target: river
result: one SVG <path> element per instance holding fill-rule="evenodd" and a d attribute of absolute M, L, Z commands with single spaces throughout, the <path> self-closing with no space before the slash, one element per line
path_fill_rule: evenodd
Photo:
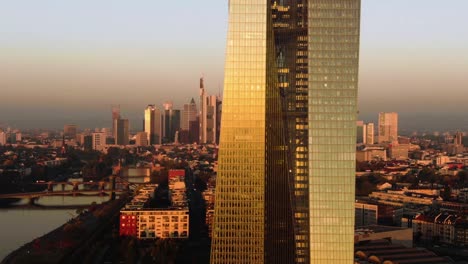
<path fill-rule="evenodd" d="M 0 208 L 0 217 L 1 221 L 0 228 L 0 260 L 6 257 L 9 253 L 27 243 L 55 229 L 77 215 L 77 209 L 83 207 L 83 205 L 90 205 L 94 202 L 99 204 L 106 201 L 110 198 L 106 196 L 50 196 L 48 197 L 42 197 L 35 201 L 35 206 L 29 206 L 27 200 L 22 200 L 16 203 L 11 204 L 8 208 Z M 122 175 L 128 177 L 131 182 L 143 183 L 149 181 L 150 174 L 149 169 L 143 168 L 129 169 L 124 170 Z M 59 185 L 54 187 L 54 191 L 62 191 L 63 186 Z M 65 190 L 70 190 L 74 187 L 70 185 L 65 185 Z M 83 179 L 72 179 L 68 181 L 76 180 L 80 181 Z M 67 209 L 58 209 L 62 206 Z"/>

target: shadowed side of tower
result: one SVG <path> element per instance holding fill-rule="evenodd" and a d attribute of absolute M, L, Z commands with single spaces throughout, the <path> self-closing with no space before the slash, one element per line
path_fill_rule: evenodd
<path fill-rule="evenodd" d="M 268 6 L 267 11 L 268 15 L 267 20 L 268 25 L 267 30 L 267 78 L 266 101 L 266 168 L 265 193 L 265 263 L 279 264 L 286 263 L 294 263 L 295 249 L 295 245 L 294 241 L 295 237 L 293 209 L 294 204 L 292 190 L 292 174 L 290 175 L 290 166 L 288 156 L 288 139 L 285 132 L 286 126 L 282 105 L 282 95 L 278 81 L 278 74 L 276 62 L 276 55 L 271 8 L 268 1 Z"/>
<path fill-rule="evenodd" d="M 290 181 L 291 191 L 294 195 L 293 202 L 295 229 L 295 263 L 309 263 L 309 207 L 308 134 L 308 59 L 307 17 L 308 9 L 308 0 L 270 0 L 272 8 L 272 15 L 275 43 L 277 71 L 280 88 L 283 92 L 282 103 L 285 116 L 284 121 L 288 143 L 288 160 L 291 172 Z"/>

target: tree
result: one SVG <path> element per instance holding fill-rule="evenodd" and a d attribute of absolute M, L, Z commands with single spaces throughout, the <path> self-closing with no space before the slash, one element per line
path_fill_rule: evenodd
<path fill-rule="evenodd" d="M 460 187 L 467 187 L 468 185 L 468 180 L 467 182 L 468 176 L 468 172 L 465 170 L 460 170 L 456 175 L 458 179 L 458 181 L 457 185 Z"/>
<path fill-rule="evenodd" d="M 427 182 L 431 183 L 431 188 L 432 188 L 434 183 L 441 183 L 442 180 L 440 175 L 436 175 L 434 169 L 428 167 L 424 167 L 419 173 L 418 176 L 419 180 L 423 182 Z"/>
<path fill-rule="evenodd" d="M 137 259 L 138 255 L 136 242 L 135 239 L 131 239 L 128 244 L 127 250 L 126 253 L 126 259 L 125 263 L 131 264 L 136 263 L 137 263 Z"/>
<path fill-rule="evenodd" d="M 440 193 L 440 194 L 444 201 L 449 201 L 451 198 L 451 188 L 449 186 L 445 186 L 443 190 Z"/>
<path fill-rule="evenodd" d="M 356 195 L 359 196 L 367 196 L 372 192 L 376 190 L 376 185 L 371 183 L 368 178 L 369 177 L 363 176 L 362 177 L 356 178 Z"/>

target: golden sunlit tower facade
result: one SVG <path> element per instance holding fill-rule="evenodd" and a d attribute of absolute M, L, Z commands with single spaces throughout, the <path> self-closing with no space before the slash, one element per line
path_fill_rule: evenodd
<path fill-rule="evenodd" d="M 156 105 L 149 105 L 145 108 L 144 115 L 144 123 L 143 121 L 144 128 L 144 132 L 146 132 L 148 138 L 147 138 L 149 146 L 150 145 L 161 144 L 162 142 L 162 115 L 161 110 L 156 107 L 154 106 Z"/>
<path fill-rule="evenodd" d="M 286 153 L 280 93 L 277 84 L 273 33 L 271 19 L 271 10 L 267 0 L 230 0 L 229 5 L 229 20 L 225 72 L 223 110 L 219 150 L 217 183 L 211 259 L 212 264 L 239 263 L 294 263 L 294 234 L 292 217 L 291 200 Z"/>
<path fill-rule="evenodd" d="M 360 0 L 303 0 L 237 1 L 231 0 L 225 78 L 224 109 L 222 123 L 219 162 L 220 169 L 217 182 L 214 235 L 212 249 L 212 263 L 353 263 L 354 230 L 355 158 L 360 22 Z M 280 93 L 281 109 L 276 115 L 270 113 L 268 101 L 255 99 L 257 94 L 267 94 L 275 89 Z M 259 138 L 253 135 L 272 128 L 270 124 L 275 124 L 275 132 L 285 138 L 284 145 L 272 142 L 266 133 L 261 136 L 266 142 L 257 146 Z M 256 112 L 250 111 L 250 105 L 255 105 L 264 111 L 265 120 L 250 122 L 259 117 Z M 269 80 L 273 74 L 273 88 L 257 80 Z M 266 85 L 266 91 L 252 89 L 259 83 Z M 274 58 L 274 65 L 263 62 L 270 59 L 271 52 Z M 275 163 L 280 170 L 269 170 Z M 273 44 L 267 41 L 272 33 Z M 288 155 L 282 161 L 284 150 Z M 272 213 L 275 205 L 280 209 Z"/>

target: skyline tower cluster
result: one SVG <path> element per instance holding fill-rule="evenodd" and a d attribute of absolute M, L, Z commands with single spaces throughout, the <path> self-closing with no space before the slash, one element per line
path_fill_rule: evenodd
<path fill-rule="evenodd" d="M 174 109 L 172 102 L 168 101 L 163 104 L 162 110 L 155 105 L 148 105 L 145 110 L 143 126 L 143 131 L 147 133 L 148 142 L 150 145 L 176 142 L 181 143 L 218 144 L 221 116 L 221 100 L 219 96 L 205 94 L 203 78 L 200 78 L 200 111 L 197 110 L 197 106 L 193 97 L 189 103 L 184 105 L 182 110 Z"/>
<path fill-rule="evenodd" d="M 357 121 L 357 143 L 360 144 L 369 144 L 371 145 L 375 143 L 375 124 L 373 123 L 364 123 L 364 121 Z"/>
<path fill-rule="evenodd" d="M 211 263 L 352 263 L 354 241 L 355 155 L 360 26 L 360 0 L 343 0 L 277 1 L 255 0 L 251 1 L 231 0 L 229 4 L 229 19 L 225 71 L 224 98 L 221 136 L 220 142 Z"/>
<path fill-rule="evenodd" d="M 399 137 L 398 130 L 398 113 L 394 112 L 381 112 L 378 114 L 377 141 L 375 136 L 376 130 L 374 123 L 364 123 L 364 121 L 357 121 L 357 143 L 360 144 L 371 145 L 376 144 L 393 143 L 398 142 Z"/>
<path fill-rule="evenodd" d="M 74 124 L 68 124 L 64 125 L 63 136 L 69 139 L 74 139 L 86 149 L 102 150 L 113 145 L 125 146 L 128 145 L 145 146 L 175 143 L 190 144 L 194 143 L 203 144 L 219 144 L 219 139 L 222 101 L 219 96 L 205 94 L 203 78 L 200 78 L 200 112 L 193 97 L 189 103 L 184 105 L 182 110 L 174 108 L 172 101 L 165 101 L 160 108 L 154 104 L 147 105 L 143 112 L 142 126 L 134 129 L 130 134 L 130 123 L 128 119 L 122 119 L 120 105 L 114 105 L 111 107 L 112 119 L 112 128 L 97 128 L 93 131 L 89 129 L 82 130 L 82 133 L 78 133 L 78 126 Z"/>
<path fill-rule="evenodd" d="M 130 262 L 240 264 L 327 263 L 460 263 L 468 257 L 468 123 L 455 99 L 460 100 L 465 79 L 460 78 L 460 54 L 463 38 L 456 26 L 464 16 L 456 13 L 452 5 L 434 5 L 392 1 L 390 7 L 376 1 L 365 7 L 366 31 L 374 40 L 363 61 L 371 65 L 362 76 L 371 92 L 362 87 L 363 121 L 357 121 L 360 48 L 361 0 L 231 0 L 220 2 L 183 3 L 184 12 L 156 12 L 160 10 L 181 10 L 167 1 L 145 6 L 93 5 L 91 15 L 89 6 L 49 5 L 46 0 L 29 13 L 20 5 L 6 6 L 7 58 L 3 60 L 7 75 L 2 80 L 2 119 L 0 123 L 0 201 L 5 237 L 0 253 L 5 262 L 27 263 L 41 260 L 75 262 L 77 257 L 102 262 Z M 214 61 L 220 59 L 218 41 L 207 41 L 220 36 L 209 26 L 222 24 L 218 6 L 230 6 L 225 56 L 224 105 L 218 95 L 207 95 L 204 78 L 189 76 L 203 64 L 217 77 L 222 70 Z M 433 43 L 453 48 L 453 52 L 429 52 Z M 120 105 L 109 105 L 110 100 L 124 103 L 130 111 L 121 111 Z M 77 209 L 72 219 L 61 214 Z M 394 82 L 384 82 L 389 72 Z M 210 16 L 199 15 L 209 8 Z M 28 95 L 38 98 L 30 103 Z M 380 113 L 368 116 L 378 108 Z"/>

